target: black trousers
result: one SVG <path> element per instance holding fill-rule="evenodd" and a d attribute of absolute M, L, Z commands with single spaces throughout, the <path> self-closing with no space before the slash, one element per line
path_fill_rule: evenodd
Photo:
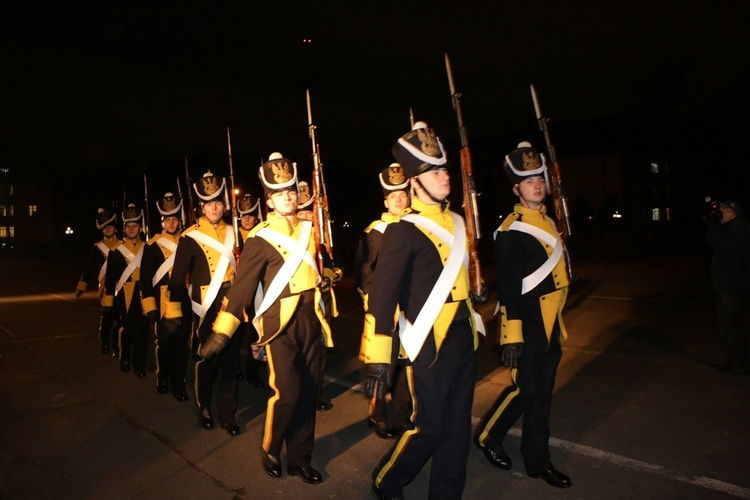
<path fill-rule="evenodd" d="M 747 304 L 747 300 L 741 295 L 737 293 L 718 292 L 716 304 L 717 320 L 717 326 L 721 337 L 726 347 L 728 361 L 736 368 L 745 366 L 748 362 L 748 357 L 747 330 L 743 322 L 743 316 L 745 312 Z"/>
<path fill-rule="evenodd" d="M 118 340 L 120 326 L 118 312 L 113 308 L 102 308 L 102 310 L 100 318 L 99 331 L 100 340 L 102 344 L 113 348 L 114 354 L 119 355 L 119 349 Z"/>
<path fill-rule="evenodd" d="M 501 445 L 504 437 L 510 428 L 523 414 L 523 424 L 521 446 L 521 452 L 528 473 L 538 473 L 552 466 L 549 449 L 550 428 L 549 424 L 556 373 L 562 354 L 559 338 L 553 333 L 548 350 L 537 350 L 524 347 L 518 361 L 518 367 L 511 370 L 512 385 L 506 388 L 487 412 L 478 426 L 476 432 L 477 440 L 482 446 L 495 447 Z"/>
<path fill-rule="evenodd" d="M 143 314 L 140 298 L 140 286 L 136 283 L 129 309 L 126 309 L 126 303 L 123 289 L 116 299 L 118 312 L 120 320 L 119 345 L 120 359 L 131 361 L 134 371 L 145 372 L 148 346 L 148 320 Z"/>
<path fill-rule="evenodd" d="M 189 336 L 192 330 L 190 304 L 183 304 L 183 322 L 175 335 L 160 333 L 160 321 L 156 325 L 156 333 L 155 350 L 157 383 L 161 381 L 167 381 L 173 393 L 184 393 L 186 389 L 186 381 L 189 353 Z"/>
<path fill-rule="evenodd" d="M 293 466 L 310 464 L 314 445 L 314 436 L 316 416 L 316 406 L 322 374 L 321 357 L 325 348 L 322 342 L 321 324 L 315 314 L 312 302 L 305 302 L 301 299 L 296 312 L 285 329 L 266 346 L 269 372 L 269 385 L 273 392 L 268 402 L 262 448 L 270 454 L 278 456 L 281 451 L 282 443 L 286 443 L 288 465 Z"/>
<path fill-rule="evenodd" d="M 207 360 L 200 358 L 195 365 L 195 389 L 197 402 L 200 408 L 211 408 L 213 393 L 213 384 L 219 379 L 217 391 L 217 415 L 220 420 L 234 420 L 238 404 L 237 389 L 237 370 L 239 366 L 241 339 L 241 335 L 234 335 L 223 351 Z M 224 287 L 220 291 L 197 330 L 200 342 L 205 342 L 212 332 L 212 326 L 228 288 Z M 195 325 L 199 324 L 200 318 L 194 315 Z"/>
<path fill-rule="evenodd" d="M 466 479 L 466 466 L 471 435 L 471 414 L 476 372 L 473 337 L 469 320 L 460 320 L 452 324 L 440 349 L 437 360 L 433 359 L 434 350 L 427 350 L 427 357 L 420 354 L 411 366 L 406 366 L 405 371 L 413 397 L 413 429 L 406 431 L 384 457 L 373 473 L 374 481 L 385 497 L 396 497 L 403 494 L 403 488 L 411 482 L 428 460 L 432 458 L 428 499 L 461 499 Z M 434 342 L 430 336 L 426 342 Z"/>

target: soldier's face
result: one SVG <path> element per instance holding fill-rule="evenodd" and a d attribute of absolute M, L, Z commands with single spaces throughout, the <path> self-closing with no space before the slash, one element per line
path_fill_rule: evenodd
<path fill-rule="evenodd" d="M 255 225 L 256 221 L 256 217 L 252 215 L 243 215 L 241 219 L 241 225 L 243 229 L 248 230 L 252 229 Z"/>
<path fill-rule="evenodd" d="M 224 203 L 221 201 L 212 201 L 204 204 L 203 207 L 203 211 L 205 216 L 211 224 L 216 224 L 220 221 L 223 216 L 224 210 Z"/>
<path fill-rule="evenodd" d="M 403 190 L 397 190 L 389 193 L 384 202 L 385 207 L 390 215 L 397 215 L 402 212 L 405 208 L 409 206 L 409 195 Z"/>
<path fill-rule="evenodd" d="M 536 210 L 540 209 L 546 196 L 546 183 L 543 176 L 534 176 L 526 178 L 513 188 L 514 193 L 519 196 L 519 200 L 522 206 Z"/>
<path fill-rule="evenodd" d="M 444 200 L 450 195 L 450 176 L 446 168 L 434 168 L 417 176 L 423 187 L 435 198 L 439 200 Z M 422 189 L 418 188 L 416 191 L 421 200 L 427 203 L 435 203 L 428 197 L 423 198 Z"/>
<path fill-rule="evenodd" d="M 278 215 L 287 216 L 293 215 L 297 211 L 298 203 L 298 195 L 296 190 L 292 189 L 276 192 L 271 194 L 268 201 L 269 208 L 275 211 Z"/>
<path fill-rule="evenodd" d="M 178 217 L 168 217 L 164 219 L 163 224 L 164 229 L 168 234 L 172 235 L 176 233 L 179 229 L 179 225 L 180 223 Z"/>
<path fill-rule="evenodd" d="M 139 223 L 133 222 L 127 222 L 124 228 L 124 233 L 127 238 L 132 239 L 136 239 L 139 235 L 141 227 Z"/>
<path fill-rule="evenodd" d="M 111 225 L 107 225 L 102 229 L 104 237 L 110 238 L 114 236 L 116 231 L 115 227 Z"/>

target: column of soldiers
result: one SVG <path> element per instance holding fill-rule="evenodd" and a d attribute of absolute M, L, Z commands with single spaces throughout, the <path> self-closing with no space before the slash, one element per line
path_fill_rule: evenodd
<path fill-rule="evenodd" d="M 80 282 L 87 282 L 104 262 L 101 334 L 101 352 L 109 352 L 113 305 L 117 306 L 120 367 L 145 377 L 145 331 L 156 337 L 156 389 L 185 402 L 189 337 L 196 331 L 199 344 L 194 380 L 198 424 L 205 429 L 214 429 L 213 394 L 217 378 L 216 412 L 221 428 L 236 437 L 237 380 L 245 376 L 258 387 L 260 359 L 266 359 L 270 391 L 260 452 L 263 470 L 272 477 L 282 477 L 282 450 L 286 449 L 287 473 L 313 485 L 324 480 L 312 464 L 316 421 L 326 349 L 333 346 L 330 322 L 337 314 L 332 286 L 340 274 L 326 257 L 321 268 L 312 223 L 299 194 L 308 192 L 293 161 L 273 152 L 258 170 L 269 211 L 263 222 L 258 201 L 249 195 L 239 201 L 240 234 L 222 219 L 229 201 L 226 180 L 209 172 L 193 185 L 204 212 L 195 225 L 181 232 L 182 201 L 169 192 L 157 204 L 164 230 L 146 245 L 140 236 L 144 213 L 132 203 L 123 213 L 124 242 L 114 238 L 115 216 L 101 210 L 97 222 L 105 237 L 94 249 Z M 398 498 L 430 459 L 429 498 L 461 498 L 466 480 L 466 465 L 472 439 L 471 411 L 474 392 L 479 320 L 469 288 L 468 245 L 463 217 L 449 209 L 450 176 L 446 150 L 433 129 L 419 121 L 391 149 L 396 162 L 379 174 L 386 212 L 363 232 L 357 257 L 356 282 L 366 310 L 360 352 L 369 411 L 368 423 L 380 438 L 397 439 L 372 472 L 371 493 L 377 498 Z M 501 393 L 474 431 L 474 442 L 490 465 L 507 471 L 513 464 L 502 443 L 510 427 L 523 415 L 523 431 L 520 450 L 527 475 L 561 488 L 571 486 L 571 479 L 553 466 L 549 451 L 551 400 L 565 332 L 562 316 L 569 280 L 562 256 L 563 243 L 544 205 L 548 190 L 545 157 L 525 141 L 505 157 L 504 168 L 519 202 L 494 235 L 501 363 L 510 368 L 511 385 Z M 239 367 L 243 336 L 250 345 L 244 375 Z M 386 418 L 386 395 L 390 390 L 394 413 L 392 426 Z M 76 296 L 86 288 L 79 283 Z"/>

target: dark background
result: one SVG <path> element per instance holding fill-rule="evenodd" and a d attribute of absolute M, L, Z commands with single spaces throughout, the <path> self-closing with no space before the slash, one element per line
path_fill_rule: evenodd
<path fill-rule="evenodd" d="M 184 176 L 185 157 L 194 180 L 209 168 L 219 175 L 228 175 L 226 127 L 230 128 L 237 187 L 261 193 L 256 173 L 262 158 L 277 150 L 298 162 L 302 179 L 310 181 L 311 162 L 304 91 L 309 88 L 334 219 L 358 232 L 381 211 L 377 174 L 391 162 L 391 144 L 409 129 L 409 110 L 433 126 L 446 143 L 453 163 L 458 164 L 459 139 L 442 56 L 449 52 L 482 192 L 500 200 L 481 215 L 492 220 L 511 202 L 498 159 L 524 138 L 542 145 L 528 88 L 534 82 L 561 159 L 599 152 L 641 152 L 669 160 L 675 175 L 676 196 L 695 201 L 711 190 L 743 199 L 748 183 L 746 155 L 750 42 L 747 26 L 750 10 L 746 1 L 647 2 L 637 1 L 419 2 L 226 2 L 48 2 L 5 6 L 1 17 L 0 92 L 3 100 L 0 135 L 0 164 L 21 177 L 52 181 L 68 222 L 89 229 L 97 206 L 121 204 L 124 189 L 129 199 L 143 200 L 143 173 L 148 174 L 151 203 Z"/>

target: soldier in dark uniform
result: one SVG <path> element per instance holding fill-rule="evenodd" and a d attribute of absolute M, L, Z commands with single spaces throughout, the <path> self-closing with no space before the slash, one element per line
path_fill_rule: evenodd
<path fill-rule="evenodd" d="M 544 201 L 548 192 L 546 167 L 543 156 L 527 142 L 523 142 L 505 158 L 505 169 L 519 202 L 497 230 L 494 245 L 500 313 L 499 322 L 502 363 L 511 368 L 511 385 L 503 391 L 477 427 L 475 440 L 489 462 L 500 469 L 511 469 L 512 463 L 501 444 L 509 428 L 523 415 L 523 430 L 521 450 L 528 476 L 543 479 L 552 486 L 563 488 L 571 486 L 570 478 L 556 469 L 551 462 L 549 448 L 551 403 L 557 368 L 561 358 L 560 340 L 567 337 L 561 314 L 568 290 L 569 280 L 563 258 L 563 243 L 551 218 L 547 216 Z"/>
<path fill-rule="evenodd" d="M 145 243 L 141 237 L 144 220 L 143 210 L 131 202 L 122 213 L 124 238 L 122 244 L 110 252 L 107 259 L 107 271 L 105 279 L 105 293 L 103 301 L 105 308 L 116 306 L 121 325 L 119 335 L 120 367 L 123 372 L 130 371 L 132 358 L 133 371 L 138 378 L 145 378 L 148 340 L 147 321 L 142 308 L 140 290 L 140 269 Z"/>
<path fill-rule="evenodd" d="M 393 163 L 379 174 L 379 180 L 383 193 L 386 212 L 382 213 L 381 218 L 372 222 L 360 236 L 355 265 L 356 272 L 355 283 L 364 303 L 365 312 L 367 312 L 368 296 L 380 248 L 382 236 L 388 223 L 395 219 L 405 209 L 410 206 L 409 184 L 402 167 L 397 163 Z M 411 428 L 411 397 L 402 365 L 396 363 L 396 354 L 399 348 L 398 335 L 393 335 L 394 343 L 393 350 L 394 358 L 391 365 L 394 370 L 392 377 L 393 386 L 391 392 L 393 412 L 393 428 L 388 423 L 384 390 L 376 391 L 374 397 L 369 399 L 369 426 L 373 428 L 378 437 L 389 439 Z M 364 348 L 360 354 L 360 359 L 364 360 Z M 366 344 L 365 337 L 362 344 Z"/>
<path fill-rule="evenodd" d="M 106 261 L 108 253 L 118 247 L 123 242 L 116 236 L 116 214 L 100 207 L 97 214 L 96 227 L 104 233 L 102 240 L 94 244 L 82 275 L 77 285 L 74 293 L 76 298 L 86 291 L 89 282 L 96 278 L 98 283 L 98 292 L 102 308 L 99 327 L 100 347 L 102 354 L 109 354 L 111 344 L 113 357 L 118 357 L 119 351 L 116 340 L 116 336 L 119 329 L 119 324 L 117 316 L 113 308 L 105 308 L 103 302 L 105 277 L 106 273 Z"/>
<path fill-rule="evenodd" d="M 410 483 L 428 460 L 432 459 L 428 498 L 460 498 L 465 485 L 467 460 L 471 434 L 471 411 L 476 371 L 474 351 L 477 345 L 476 317 L 470 301 L 467 264 L 468 257 L 465 227 L 462 217 L 449 210 L 450 182 L 445 151 L 434 131 L 422 122 L 416 122 L 411 131 L 398 140 L 392 149 L 396 161 L 401 164 L 412 189 L 411 209 L 389 223 L 384 233 L 369 295 L 365 326 L 364 356 L 368 396 L 372 396 L 375 386 L 389 386 L 394 332 L 398 331 L 401 341 L 400 363 L 404 364 L 413 400 L 413 428 L 404 432 L 373 472 L 372 492 L 379 498 L 403 498 L 403 487 Z M 396 330 L 394 315 L 398 307 L 403 314 L 403 324 Z"/>
<path fill-rule="evenodd" d="M 173 395 L 180 402 L 188 400 L 186 389 L 186 380 L 188 361 L 188 349 L 189 335 L 192 327 L 190 302 L 186 294 L 182 301 L 182 312 L 184 320 L 175 333 L 166 333 L 160 324 L 169 302 L 167 290 L 184 219 L 183 202 L 170 191 L 156 205 L 161 216 L 163 231 L 151 239 L 144 250 L 141 269 L 141 291 L 144 311 L 149 321 L 149 330 L 156 337 L 155 350 L 157 385 L 157 392 L 168 393 L 171 385 Z"/>
<path fill-rule="evenodd" d="M 226 224 L 223 219 L 224 213 L 229 204 L 225 179 L 208 172 L 192 186 L 201 201 L 203 215 L 199 219 L 197 223 L 183 232 L 178 244 L 172 273 L 168 285 L 169 301 L 161 326 L 168 332 L 176 332 L 182 322 L 188 321 L 183 315 L 182 299 L 189 293 L 195 326 L 201 343 L 205 342 L 211 332 L 211 326 L 235 276 L 236 260 L 233 251 L 235 247 L 235 235 L 232 225 Z M 218 376 L 217 407 L 220 426 L 231 436 L 239 435 L 240 430 L 235 420 L 237 405 L 237 373 L 240 351 L 240 343 L 237 337 L 222 354 L 211 359 L 199 359 L 195 366 L 195 386 L 199 425 L 205 429 L 212 429 L 215 425 L 211 410 L 214 383 Z M 186 281 L 191 286 L 188 293 Z"/>
<path fill-rule="evenodd" d="M 298 201 L 297 172 L 296 165 L 279 153 L 273 153 L 261 168 L 260 173 L 270 211 L 266 220 L 252 231 L 244 246 L 238 276 L 227 296 L 226 306 L 215 322 L 213 339 L 201 347 L 201 354 L 207 356 L 222 349 L 239 326 L 245 309 L 254 298 L 260 282 L 263 286 L 263 298 L 252 321 L 259 334 L 259 345 L 265 345 L 269 371 L 269 384 L 273 392 L 268 402 L 261 453 L 264 470 L 274 478 L 282 475 L 280 455 L 282 446 L 286 442 L 287 456 L 287 472 L 313 484 L 322 482 L 322 476 L 311 464 L 314 442 L 317 394 L 321 375 L 321 358 L 323 349 L 332 346 L 332 339 L 325 312 L 321 308 L 323 294 L 331 294 L 332 272 L 326 269 L 321 277 L 317 266 L 312 223 L 297 219 Z"/>
<path fill-rule="evenodd" d="M 242 334 L 241 344 L 247 346 L 247 351 L 245 367 L 245 373 L 238 369 L 237 375 L 239 380 L 244 379 L 246 374 L 248 383 L 252 386 L 259 387 L 263 385 L 260 379 L 260 367 L 264 362 L 256 358 L 253 353 L 252 345 L 256 343 L 259 336 L 250 322 L 243 322 L 241 326 L 245 331 Z M 260 205 L 260 199 L 247 192 L 238 202 L 238 213 L 240 220 L 240 225 L 239 229 L 242 239 L 243 245 L 252 229 L 260 222 L 262 222 L 262 213 Z M 248 316 L 254 315 L 254 308 L 248 308 Z"/>

